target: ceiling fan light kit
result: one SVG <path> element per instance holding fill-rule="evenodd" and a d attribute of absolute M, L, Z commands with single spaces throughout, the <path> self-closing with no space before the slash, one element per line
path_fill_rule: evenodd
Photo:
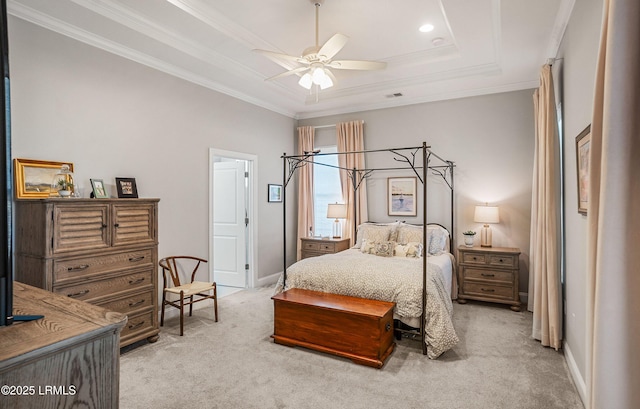
<path fill-rule="evenodd" d="M 302 76 L 297 83 L 304 88 L 312 91 L 323 90 L 332 87 L 337 81 L 330 69 L 365 70 L 380 70 L 386 68 L 386 62 L 353 60 L 331 60 L 346 44 L 348 37 L 339 33 L 334 34 L 321 48 L 318 44 L 319 20 L 319 8 L 325 0 L 309 0 L 315 7 L 316 22 L 315 33 L 316 41 L 314 46 L 309 47 L 304 50 L 302 56 L 298 57 L 265 50 L 254 50 L 279 63 L 284 60 L 296 63 L 300 66 L 266 79 L 272 80 L 292 75 Z"/>

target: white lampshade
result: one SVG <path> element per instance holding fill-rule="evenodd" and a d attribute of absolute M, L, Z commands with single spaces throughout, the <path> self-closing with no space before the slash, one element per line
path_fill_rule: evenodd
<path fill-rule="evenodd" d="M 336 203 L 334 204 L 329 204 L 328 207 L 327 214 L 327 218 L 342 219 L 346 218 L 347 212 L 347 208 L 346 204 L 340 204 Z"/>
<path fill-rule="evenodd" d="M 490 228 L 489 223 L 499 223 L 499 211 L 497 206 L 479 205 L 475 207 L 474 221 L 480 223 L 484 223 L 483 229 L 481 231 L 481 247 L 492 247 L 492 232 Z"/>
<path fill-rule="evenodd" d="M 345 219 L 347 216 L 347 204 L 340 204 L 336 203 L 334 204 L 329 204 L 327 212 L 327 218 L 331 218 L 335 219 L 332 232 L 333 238 L 340 238 L 342 229 L 341 227 L 341 223 L 339 219 Z"/>
<path fill-rule="evenodd" d="M 499 223 L 499 207 L 495 206 L 477 205 L 475 209 L 474 221 L 480 223 Z"/>

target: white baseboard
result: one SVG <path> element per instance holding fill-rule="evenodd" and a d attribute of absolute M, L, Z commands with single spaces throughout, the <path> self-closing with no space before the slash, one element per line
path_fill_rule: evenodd
<path fill-rule="evenodd" d="M 262 287 L 269 286 L 275 284 L 278 280 L 282 272 L 278 272 L 265 277 L 261 277 L 257 279 L 256 286 L 254 287 Z"/>
<path fill-rule="evenodd" d="M 586 401 L 587 403 L 586 394 L 586 384 L 584 379 L 578 368 L 570 348 L 566 342 L 563 342 L 563 347 L 565 359 L 570 373 L 583 404 L 586 408 Z"/>

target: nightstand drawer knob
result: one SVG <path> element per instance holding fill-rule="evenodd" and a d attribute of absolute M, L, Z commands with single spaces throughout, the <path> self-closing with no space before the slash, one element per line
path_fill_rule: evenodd
<path fill-rule="evenodd" d="M 481 273 L 481 276 L 486 277 L 495 277 L 495 274 L 493 274 Z"/>
<path fill-rule="evenodd" d="M 495 292 L 495 289 L 491 289 L 481 288 L 482 291 L 487 292 Z"/>
<path fill-rule="evenodd" d="M 474 255 L 473 260 L 477 260 L 477 259 Z"/>
<path fill-rule="evenodd" d="M 499 262 L 502 263 L 503 261 L 503 259 L 499 259 Z"/>

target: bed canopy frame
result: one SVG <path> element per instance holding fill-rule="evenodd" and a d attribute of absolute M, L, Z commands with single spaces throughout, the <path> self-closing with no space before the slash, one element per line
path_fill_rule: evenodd
<path fill-rule="evenodd" d="M 454 162 L 442 158 L 433 152 L 430 147 L 424 141 L 421 146 L 329 153 L 321 153 L 321 151 L 304 152 L 303 155 L 291 155 L 283 154 L 283 187 L 282 194 L 283 216 L 283 289 L 286 289 L 287 270 L 286 189 L 296 171 L 307 164 L 314 164 L 346 171 L 354 192 L 353 213 L 354 217 L 352 239 L 356 240 L 357 226 L 357 193 L 362 183 L 376 171 L 412 171 L 422 185 L 423 245 L 427 248 L 427 196 L 428 190 L 427 177 L 429 172 L 441 178 L 449 189 L 450 195 L 450 250 L 454 249 L 454 176 L 453 171 L 455 166 Z M 348 168 L 322 163 L 315 163 L 313 158 L 319 156 L 361 154 L 368 154 L 371 153 L 388 153 L 400 165 L 389 167 L 356 169 L 358 168 Z M 423 354 L 428 354 L 425 342 L 425 315 L 427 299 L 427 259 L 426 254 L 423 259 L 422 308 L 423 313 L 418 332 L 410 330 L 396 329 L 401 332 L 420 336 Z M 422 166 L 416 165 L 416 159 L 422 156 Z M 434 165 L 430 164 L 432 160 L 438 161 Z"/>

